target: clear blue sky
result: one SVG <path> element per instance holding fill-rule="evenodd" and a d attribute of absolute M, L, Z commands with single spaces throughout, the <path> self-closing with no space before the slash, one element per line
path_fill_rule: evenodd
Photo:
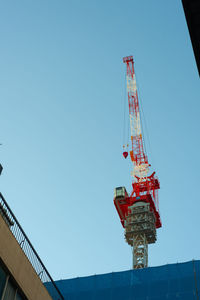
<path fill-rule="evenodd" d="M 163 226 L 158 232 L 157 243 L 149 246 L 149 265 L 154 266 L 200 258 L 200 242 L 199 237 L 200 219 L 199 172 L 200 168 L 199 149 L 199 124 L 200 98 L 199 79 L 183 11 L 180 0 L 139 0 L 100 0 L 34 0 L 0 1 L 0 140 L 3 145 L 0 149 L 0 160 L 4 167 L 0 182 L 1 190 L 45 264 L 54 279 L 59 279 L 131 269 L 131 249 L 124 241 L 123 230 L 113 204 L 113 191 L 116 186 L 126 186 L 129 192 L 131 184 L 130 169 L 130 162 L 122 158 L 123 111 L 125 66 L 122 61 L 123 56 L 134 55 L 136 74 L 150 141 L 148 154 L 150 162 L 157 173 L 161 183 L 160 198 L 160 209 Z"/>

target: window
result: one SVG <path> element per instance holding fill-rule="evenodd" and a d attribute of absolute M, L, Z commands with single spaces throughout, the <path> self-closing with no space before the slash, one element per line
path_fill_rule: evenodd
<path fill-rule="evenodd" d="M 6 281 L 6 278 L 7 276 L 3 269 L 2 269 L 0 265 L 0 299 L 1 299 L 3 292 Z"/>
<path fill-rule="evenodd" d="M 0 260 L 0 300 L 26 300 L 28 299 L 24 296 L 22 296 L 22 294 L 17 286 L 17 285 L 14 280 L 10 275 L 8 271 L 7 273 L 3 266 L 3 264 Z"/>
<path fill-rule="evenodd" d="M 15 300 L 24 300 L 24 298 L 17 292 Z"/>
<path fill-rule="evenodd" d="M 6 286 L 5 294 L 4 295 L 3 300 L 15 300 L 16 289 L 14 287 L 10 280 L 9 280 Z"/>

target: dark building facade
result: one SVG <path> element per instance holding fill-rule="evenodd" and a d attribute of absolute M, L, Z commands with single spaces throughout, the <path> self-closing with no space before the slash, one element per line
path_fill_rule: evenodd
<path fill-rule="evenodd" d="M 199 73 L 199 77 L 200 75 L 200 0 L 182 0 L 183 7 L 189 32 L 193 49 L 196 61 L 197 66 Z"/>

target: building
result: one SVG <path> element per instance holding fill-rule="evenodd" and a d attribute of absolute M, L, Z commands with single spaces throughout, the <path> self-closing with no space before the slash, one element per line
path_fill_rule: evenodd
<path fill-rule="evenodd" d="M 187 300 L 194 299 L 198 300 L 200 295 L 200 261 L 192 261 L 184 263 L 180 263 L 134 270 L 125 271 L 79 278 L 61 280 L 54 282 L 42 262 L 37 253 L 12 212 L 2 194 L 0 192 L 0 291 L 0 300 L 93 300 L 116 300 L 120 299 L 127 300 L 160 300 L 165 299 L 172 300 L 176 299 Z"/>
<path fill-rule="evenodd" d="M 16 218 L 8 205 L 2 194 L 0 192 L 0 300 L 53 300 L 51 299 L 60 300 L 64 300 L 64 299 L 38 255 Z M 44 282 L 51 282 L 53 294 L 53 298 L 44 285 Z"/>
<path fill-rule="evenodd" d="M 198 0 L 182 0 L 182 3 L 185 15 L 188 28 L 192 45 L 194 54 L 195 57 L 198 70 L 200 77 L 200 1 Z"/>
<path fill-rule="evenodd" d="M 191 262 L 171 264 L 157 267 L 153 267 L 106 274 L 57 281 L 56 283 L 63 295 L 65 299 L 70 300 L 126 300 L 179 300 L 198 300 L 200 296 L 200 261 L 189 261 Z M 53 293 L 50 282 L 47 287 L 51 293 Z"/>

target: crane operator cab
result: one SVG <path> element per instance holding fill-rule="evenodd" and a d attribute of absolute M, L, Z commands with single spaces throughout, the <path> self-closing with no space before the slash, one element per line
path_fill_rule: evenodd
<path fill-rule="evenodd" d="M 125 187 L 118 187 L 114 189 L 114 196 L 115 200 L 117 198 L 124 198 L 128 197 L 128 194 Z"/>

